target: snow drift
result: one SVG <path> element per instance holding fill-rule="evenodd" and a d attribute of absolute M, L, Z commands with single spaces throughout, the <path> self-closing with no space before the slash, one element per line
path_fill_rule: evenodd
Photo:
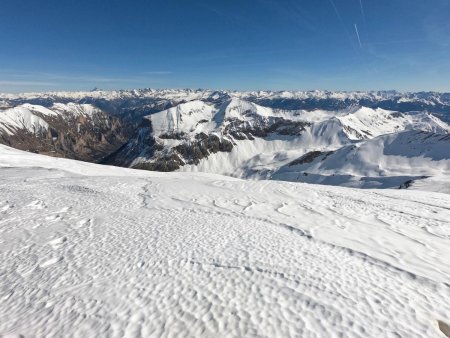
<path fill-rule="evenodd" d="M 450 223 L 450 195 L 406 190 L 365 190 L 270 181 L 245 181 L 229 177 L 200 173 L 158 173 L 103 166 L 27 153 L 0 145 L 0 336 L 49 337 L 72 336 L 98 337 L 225 336 L 233 337 L 252 336 L 371 337 L 392 336 L 415 337 L 443 337 L 440 329 L 449 322 L 450 305 Z"/>

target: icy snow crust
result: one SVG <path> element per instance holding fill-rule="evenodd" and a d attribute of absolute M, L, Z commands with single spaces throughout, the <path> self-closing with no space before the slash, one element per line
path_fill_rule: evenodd
<path fill-rule="evenodd" d="M 406 190 L 369 190 L 269 181 L 247 181 L 210 174 L 190 173 L 157 173 L 110 167 L 42 156 L 19 151 L 0 145 L 0 335 L 14 334 L 29 337 L 141 337 L 258 336 L 281 337 L 444 337 L 438 329 L 437 321 L 450 322 L 450 195 Z"/>

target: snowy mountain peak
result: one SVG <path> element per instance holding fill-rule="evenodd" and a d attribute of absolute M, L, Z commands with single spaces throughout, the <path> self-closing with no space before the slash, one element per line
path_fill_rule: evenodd
<path fill-rule="evenodd" d="M 0 142 L 33 151 L 47 149 L 69 156 L 75 156 L 76 152 L 84 152 L 95 147 L 113 143 L 115 149 L 102 162 L 151 170 L 162 170 L 205 171 L 247 178 L 269 178 L 281 168 L 311 152 L 334 152 L 346 146 L 358 146 L 367 141 L 384 135 L 397 134 L 407 130 L 444 134 L 450 133 L 450 127 L 440 117 L 450 121 L 445 112 L 450 106 L 450 95 L 437 93 L 361 92 L 339 92 L 317 91 L 303 92 L 283 91 L 279 92 L 271 91 L 240 92 L 232 91 L 151 89 L 139 89 L 131 91 L 54 93 L 9 96 L 1 96 L 0 106 L 4 108 L 0 113 Z M 115 134 L 123 128 L 122 136 L 129 133 L 141 123 L 140 127 L 128 141 L 120 137 L 111 142 Z M 55 150 L 55 141 L 64 144 Z M 78 140 L 90 134 L 89 139 Z"/>
<path fill-rule="evenodd" d="M 135 167 L 143 169 L 160 170 L 204 171 L 249 178 L 270 178 L 274 172 L 305 154 L 312 152 L 333 152 L 347 146 L 359 146 L 363 142 L 383 135 L 396 134 L 409 130 L 445 134 L 450 131 L 450 127 L 438 118 L 425 112 L 402 113 L 385 109 L 353 106 L 343 110 L 333 111 L 315 110 L 311 111 L 274 109 L 261 106 L 238 97 L 233 97 L 220 104 L 198 100 L 187 102 L 145 117 L 150 125 L 144 125 L 130 142 L 110 158 L 110 163 Z"/>
<path fill-rule="evenodd" d="M 221 110 L 223 110 L 225 117 L 229 119 L 236 118 L 244 120 L 256 115 L 266 117 L 273 115 L 273 110 L 239 98 L 234 97 L 230 101 L 225 102 Z"/>
<path fill-rule="evenodd" d="M 157 137 L 183 133 L 191 133 L 197 130 L 198 132 L 204 130 L 204 124 L 208 122 L 208 127 L 212 119 L 214 108 L 212 105 L 199 100 L 196 100 L 181 104 L 158 113 L 147 116 L 146 119 L 150 121 L 152 125 L 153 135 Z"/>
<path fill-rule="evenodd" d="M 101 113 L 101 110 L 91 104 L 79 104 L 70 102 L 65 104 L 63 103 L 55 103 L 50 109 L 54 111 L 63 116 L 71 116 L 75 117 L 80 116 L 87 116 L 91 117 L 95 114 Z"/>

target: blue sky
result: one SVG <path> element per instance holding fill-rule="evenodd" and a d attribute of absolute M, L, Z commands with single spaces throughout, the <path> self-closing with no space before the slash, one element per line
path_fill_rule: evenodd
<path fill-rule="evenodd" d="M 435 90 L 450 91 L 450 0 L 196 0 L 153 0 L 143 1 L 93 0 L 2 0 L 0 14 L 0 91 L 7 92 L 61 90 L 88 90 L 96 87 L 104 89 L 139 88 L 203 88 L 249 90 L 274 89 L 308 90 L 313 89 L 342 90 L 364 90 L 395 89 L 403 91 Z"/>

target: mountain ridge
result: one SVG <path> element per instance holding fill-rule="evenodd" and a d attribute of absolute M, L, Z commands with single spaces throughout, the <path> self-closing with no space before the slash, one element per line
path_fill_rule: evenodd
<path fill-rule="evenodd" d="M 202 100 L 208 102 L 214 102 L 223 101 L 231 97 L 238 97 L 265 106 L 278 109 L 301 109 L 310 110 L 318 108 L 329 110 L 340 110 L 355 105 L 392 110 L 403 112 L 419 110 L 420 111 L 427 110 L 445 117 L 450 111 L 450 93 L 426 92 L 370 91 L 351 91 L 347 92 L 318 90 L 304 91 L 243 91 L 194 89 L 153 89 L 147 88 L 130 90 L 61 92 L 10 94 L 0 94 L 0 106 L 14 106 L 25 102 L 47 106 L 55 102 L 66 102 L 89 103 L 109 112 L 135 122 L 140 120 L 143 116 L 169 108 L 184 102 L 195 100 Z"/>
<path fill-rule="evenodd" d="M 123 144 L 129 137 L 129 131 L 127 127 L 122 125 L 120 120 L 89 104 L 78 104 L 72 103 L 55 103 L 48 108 L 27 103 L 0 111 L 0 142 L 19 149 L 55 156 L 66 157 L 93 162 L 97 162 Z"/>
<path fill-rule="evenodd" d="M 233 98 L 219 105 L 196 100 L 145 117 L 145 127 L 139 128 L 136 136 L 104 163 L 142 169 L 164 171 L 202 171 L 230 175 L 235 177 L 257 179 L 275 179 L 301 181 L 297 174 L 283 168 L 300 157 L 312 152 L 325 153 L 333 153 L 354 145 L 359 146 L 374 139 L 388 135 L 398 135 L 408 131 L 413 135 L 417 132 L 425 132 L 431 135 L 449 135 L 450 126 L 433 115 L 425 112 L 403 113 L 363 107 L 353 107 L 344 111 L 332 112 L 317 111 L 317 113 L 300 110 L 295 111 L 271 109 L 237 98 Z M 399 180 L 390 180 L 389 187 L 397 187 L 412 177 L 419 178 L 426 175 L 416 172 L 418 168 L 411 167 L 410 172 L 403 172 Z M 311 175 L 306 182 L 321 183 L 325 180 L 312 180 Z M 339 184 L 348 184 L 345 180 L 330 180 Z M 345 173 L 349 181 L 355 180 L 354 175 Z M 359 187 L 377 187 L 366 183 Z"/>
<path fill-rule="evenodd" d="M 203 171 L 250 179 L 268 179 L 278 177 L 282 171 L 294 178 L 287 168 L 289 164 L 311 153 L 335 152 L 344 147 L 365 142 L 376 137 L 411 130 L 415 130 L 438 134 L 448 134 L 450 118 L 450 94 L 433 92 L 401 93 L 394 91 L 359 92 L 299 91 L 256 91 L 250 92 L 177 89 L 156 90 L 152 89 L 137 90 L 11 94 L 0 94 L 0 142 L 26 150 L 140 169 L 163 171 Z M 409 177 L 422 177 L 412 168 Z M 385 109 L 386 105 L 402 109 Z M 18 124 L 21 131 L 16 136 Z"/>

